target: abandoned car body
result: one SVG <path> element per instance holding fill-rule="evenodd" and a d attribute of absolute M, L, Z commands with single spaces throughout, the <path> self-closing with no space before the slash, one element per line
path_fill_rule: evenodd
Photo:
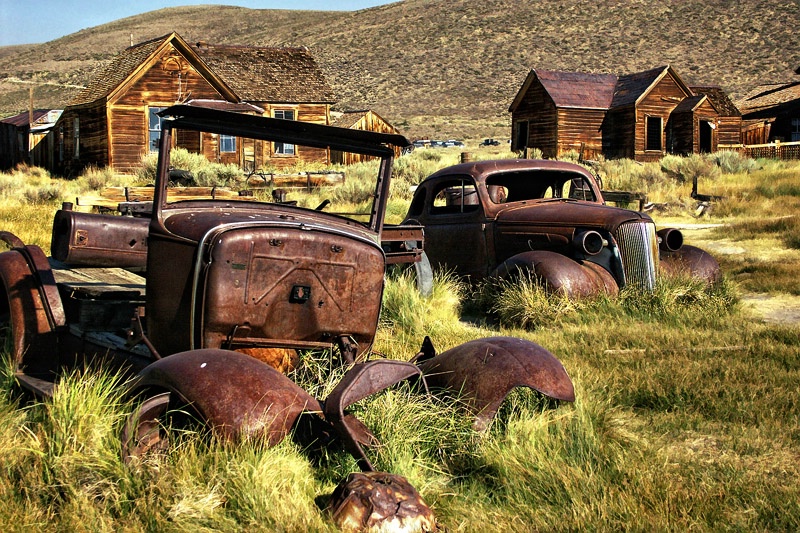
<path fill-rule="evenodd" d="M 36 245 L 26 245 L 9 231 L 0 233 L 9 250 L 0 254 L 0 310 L 10 321 L 14 372 L 21 386 L 47 397 L 64 371 L 88 363 L 117 364 L 136 373 L 128 392 L 139 400 L 122 433 L 122 449 L 126 461 L 169 444 L 163 425 L 170 413 L 190 411 L 221 435 L 233 438 L 260 434 L 272 445 L 287 437 L 300 419 L 313 419 L 314 431 L 337 436 L 364 471 L 374 470 L 363 447 L 373 439 L 367 428 L 346 410 L 351 404 L 407 379 L 425 385 L 425 373 L 457 374 L 465 364 L 475 374 L 475 353 L 483 355 L 478 371 L 469 383 L 439 379 L 438 387 L 471 399 L 477 426 L 485 426 L 499 403 L 515 386 L 529 387 L 557 400 L 574 401 L 574 387 L 562 364 L 548 351 L 532 342 L 504 337 L 475 340 L 437 355 L 427 338 L 416 361 L 367 360 L 377 329 L 387 263 L 404 254 L 405 259 L 419 257 L 419 249 L 397 250 L 414 233 L 413 227 L 383 228 L 395 146 L 409 145 L 404 137 L 178 105 L 164 110 L 154 200 L 146 218 L 76 212 L 65 206 L 55 214 L 50 258 Z M 339 214 L 301 207 L 284 203 L 261 202 L 246 194 L 237 199 L 170 200 L 169 178 L 170 150 L 184 141 L 206 142 L 206 136 L 221 135 L 365 154 L 379 159 L 373 202 L 358 214 Z M 297 362 L 296 350 L 331 350 L 350 368 L 325 400 L 314 398 L 283 373 Z"/>
<path fill-rule="evenodd" d="M 527 270 L 551 291 L 571 297 L 582 297 L 605 293 L 614 295 L 621 288 L 631 283 L 651 290 L 655 285 L 658 271 L 675 272 L 682 270 L 712 283 L 721 275 L 717 262 L 703 250 L 683 244 L 681 232 L 673 229 L 656 231 L 654 221 L 644 213 L 604 205 L 602 193 L 594 176 L 581 166 L 565 162 L 545 160 L 492 160 L 458 164 L 435 172 L 418 186 L 404 223 L 423 225 L 425 232 L 425 252 L 433 268 L 447 268 L 474 281 L 493 275 L 506 276 Z"/>

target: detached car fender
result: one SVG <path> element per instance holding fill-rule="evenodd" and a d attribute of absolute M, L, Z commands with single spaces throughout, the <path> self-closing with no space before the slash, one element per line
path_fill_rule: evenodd
<path fill-rule="evenodd" d="M 429 358 L 421 353 L 417 362 L 431 391 L 443 390 L 461 397 L 476 416 L 473 426 L 478 430 L 486 429 L 503 401 L 513 389 L 523 386 L 536 390 L 549 398 L 571 402 L 575 400 L 574 386 L 564 367 L 556 357 L 538 344 L 522 339 L 510 337 L 489 337 L 468 342 Z"/>
<path fill-rule="evenodd" d="M 242 353 L 219 349 L 200 349 L 170 355 L 151 364 L 140 372 L 132 386 L 132 393 L 149 389 L 170 391 L 178 396 L 181 402 L 191 406 L 216 433 L 226 438 L 237 439 L 252 436 L 266 436 L 270 445 L 275 445 L 285 438 L 303 412 L 321 413 L 322 409 L 318 401 L 287 377 L 267 364 Z"/>
<path fill-rule="evenodd" d="M 515 255 L 506 260 L 495 269 L 492 276 L 508 277 L 516 275 L 520 271 L 529 271 L 544 284 L 548 291 L 570 297 L 584 297 L 602 294 L 617 295 L 619 288 L 611 273 L 604 268 L 590 261 L 577 261 L 556 252 L 543 250 L 534 250 Z"/>
<path fill-rule="evenodd" d="M 688 245 L 682 245 L 679 249 L 673 251 L 661 249 L 659 253 L 660 261 L 660 267 L 665 274 L 672 275 L 684 273 L 712 284 L 720 281 L 722 277 L 721 269 L 716 259 L 707 252 L 694 246 Z"/>

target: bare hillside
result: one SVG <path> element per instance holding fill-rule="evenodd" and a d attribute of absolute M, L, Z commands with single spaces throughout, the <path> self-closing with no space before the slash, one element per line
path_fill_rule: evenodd
<path fill-rule="evenodd" d="M 126 46 L 177 30 L 186 40 L 236 44 L 308 46 L 313 51 L 337 93 L 340 109 L 369 107 L 400 127 L 409 136 L 463 137 L 508 136 L 508 106 L 530 68 L 560 69 L 593 72 L 629 73 L 670 63 L 689 84 L 717 84 L 737 98 L 759 83 L 790 79 L 800 63 L 796 29 L 800 23 L 800 6 L 797 2 L 723 1 L 692 2 L 655 0 L 623 1 L 600 0 L 589 6 L 565 0 L 542 0 L 522 3 L 510 0 L 407 0 L 356 12 L 288 11 L 202 6 L 163 9 L 89 29 L 40 45 L 0 48 L 0 115 L 11 115 L 28 108 L 30 85 L 22 82 L 35 82 L 35 107 L 62 107 L 101 65 Z"/>

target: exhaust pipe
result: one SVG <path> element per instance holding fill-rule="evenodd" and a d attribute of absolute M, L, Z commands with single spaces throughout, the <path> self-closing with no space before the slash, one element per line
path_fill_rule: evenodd
<path fill-rule="evenodd" d="M 671 228 L 666 228 L 658 231 L 657 234 L 659 242 L 659 246 L 661 250 L 669 252 L 674 252 L 680 249 L 683 245 L 683 238 L 682 234 L 679 230 Z"/>

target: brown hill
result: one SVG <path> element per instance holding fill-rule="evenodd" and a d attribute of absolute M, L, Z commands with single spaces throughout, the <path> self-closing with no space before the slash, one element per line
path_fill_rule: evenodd
<path fill-rule="evenodd" d="M 413 137 L 506 137 L 510 134 L 508 106 L 530 68 L 558 69 L 591 72 L 629 73 L 670 63 L 688 84 L 718 84 L 736 98 L 760 83 L 791 79 L 800 62 L 795 30 L 800 24 L 800 6 L 797 2 L 725 1 L 686 2 L 678 0 L 598 1 L 588 6 L 568 0 L 540 0 L 532 3 L 513 0 L 407 0 L 356 12 L 256 10 L 235 7 L 199 6 L 161 9 L 81 31 L 44 44 L 0 48 L 0 115 L 7 116 L 29 108 L 30 87 L 34 87 L 34 107 L 63 107 L 96 70 L 127 45 L 176 31 L 189 41 L 205 40 L 213 43 L 308 46 L 313 51 L 338 96 L 340 109 L 369 107 Z"/>

